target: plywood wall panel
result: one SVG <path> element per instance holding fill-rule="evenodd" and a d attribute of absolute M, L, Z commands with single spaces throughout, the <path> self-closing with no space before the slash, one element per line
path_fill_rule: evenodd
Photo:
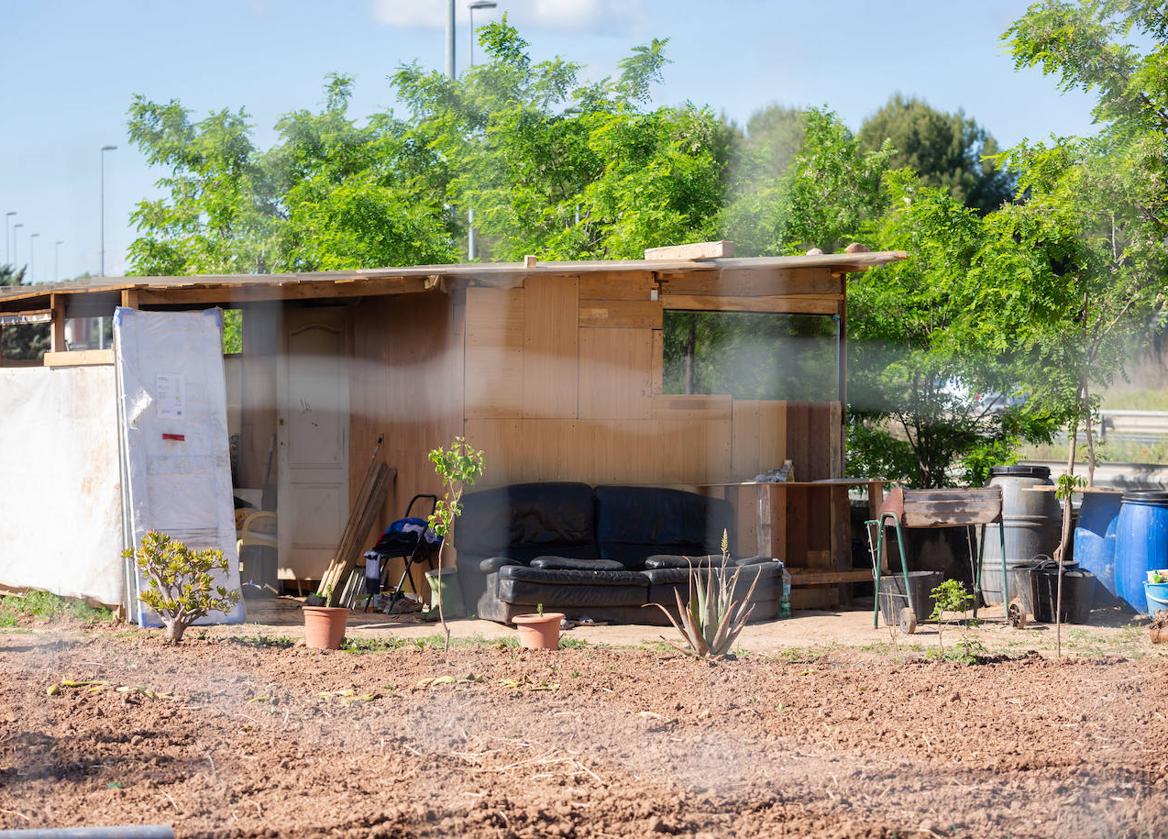
<path fill-rule="evenodd" d="M 523 390 L 523 417 L 576 418 L 578 408 L 578 291 L 579 281 L 578 277 L 532 276 L 526 280 L 524 293 Z"/>
<path fill-rule="evenodd" d="M 663 275 L 663 289 L 667 294 L 740 297 L 838 294 L 844 292 L 841 277 L 831 275 L 830 270 L 815 268 L 790 269 L 768 268 L 764 269 L 726 269 L 719 271 L 670 275 Z"/>
<path fill-rule="evenodd" d="M 663 310 L 661 301 L 641 300 L 618 300 L 586 298 L 581 296 L 579 303 L 579 326 L 587 328 L 620 328 L 661 329 L 663 325 Z"/>
<path fill-rule="evenodd" d="M 601 300 L 618 300 L 649 301 L 651 290 L 656 286 L 651 272 L 614 272 L 612 273 L 588 273 L 581 276 L 579 282 L 579 294 L 582 299 Z"/>
<path fill-rule="evenodd" d="M 652 335 L 650 329 L 580 329 L 579 334 L 579 416 L 583 419 L 649 419 L 651 411 L 652 379 Z"/>
<path fill-rule="evenodd" d="M 476 288 L 467 288 L 465 347 L 465 412 L 467 418 L 518 418 L 523 415 L 524 401 L 525 289 Z"/>

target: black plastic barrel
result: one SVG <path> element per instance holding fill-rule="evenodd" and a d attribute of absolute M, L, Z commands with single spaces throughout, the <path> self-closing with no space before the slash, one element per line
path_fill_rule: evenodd
<path fill-rule="evenodd" d="M 1044 466 L 1014 465 L 991 467 L 987 486 L 1001 486 L 1003 497 L 1003 520 L 1007 573 L 1014 567 L 1029 564 L 1037 557 L 1051 557 L 1060 542 L 1061 508 L 1052 491 L 1035 491 L 1030 488 L 1052 486 L 1049 468 Z M 1002 542 L 997 525 L 986 526 L 981 583 L 982 598 L 987 604 L 994 605 L 1002 603 Z M 1017 592 L 1010 586 L 1011 597 Z"/>
<path fill-rule="evenodd" d="M 1088 624 L 1093 603 L 1096 579 L 1090 572 L 1079 569 L 1077 565 L 1071 563 L 1063 565 L 1062 623 L 1079 624 Z M 1032 612 L 1036 621 L 1043 623 L 1054 623 L 1058 590 L 1059 568 L 1056 562 L 1051 561 L 1037 564 L 1030 574 L 1033 605 Z"/>
<path fill-rule="evenodd" d="M 906 593 L 903 576 L 900 572 L 881 573 L 878 598 L 882 618 L 887 625 L 897 625 L 900 610 L 909 605 Z M 908 576 L 912 595 L 912 606 L 918 622 L 923 622 L 929 619 L 934 607 L 934 602 L 930 592 L 941 583 L 943 578 L 942 572 L 932 571 L 910 571 Z"/>

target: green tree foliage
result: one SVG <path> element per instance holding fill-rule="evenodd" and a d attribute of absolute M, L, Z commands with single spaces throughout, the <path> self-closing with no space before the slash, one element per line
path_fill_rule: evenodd
<path fill-rule="evenodd" d="M 804 138 L 799 150 L 783 172 L 774 176 L 763 171 L 736 185 L 734 197 L 723 213 L 722 227 L 726 237 L 734 240 L 743 255 L 776 254 L 801 254 L 814 247 L 829 252 L 840 250 L 872 227 L 886 201 L 881 191 L 882 175 L 887 171 L 893 149 L 887 145 L 875 151 L 862 151 L 858 141 L 833 112 L 813 108 L 804 114 Z"/>
<path fill-rule="evenodd" d="M 961 111 L 949 114 L 935 109 L 922 100 L 897 94 L 864 121 L 857 135 L 862 149 L 877 150 L 887 142 L 895 150 L 890 161 L 893 166 L 915 170 L 925 185 L 942 188 L 967 206 L 985 213 L 997 208 L 1012 198 L 1012 180 L 994 159 L 1000 150 L 992 135 Z"/>
<path fill-rule="evenodd" d="M 1032 6 L 1004 35 L 1018 67 L 1037 67 L 1058 77 L 1062 90 L 1081 89 L 1099 96 L 1093 113 L 1102 130 L 1092 139 L 1057 139 L 1041 144 L 1023 144 L 1008 154 L 1009 164 L 1018 170 L 1026 201 L 1004 210 L 995 221 L 1000 261 L 993 268 L 1015 279 L 1012 304 L 1004 313 L 1013 317 L 1012 327 L 1039 361 L 1031 387 L 1069 419 L 1072 429 L 1086 426 L 1091 476 L 1095 467 L 1093 421 L 1098 389 L 1120 374 L 1137 344 L 1155 324 L 1162 328 L 1168 279 L 1168 20 L 1162 3 L 1143 0 L 1047 0 Z M 1142 49 L 1128 41 L 1138 34 Z"/>
<path fill-rule="evenodd" d="M 532 253 L 548 259 L 636 257 L 647 247 L 711 237 L 722 202 L 731 131 L 708 110 L 692 107 L 647 109 L 646 101 L 666 62 L 663 40 L 636 49 L 621 63 L 619 75 L 590 83 L 579 82 L 580 67 L 562 59 L 534 63 L 520 34 L 504 20 L 478 31 L 486 59 L 455 81 L 410 64 L 392 75 L 393 91 L 405 105 L 405 117 L 383 112 L 358 125 L 347 113 L 352 79 L 330 76 L 322 110 L 290 113 L 278 123 L 279 141 L 266 151 L 255 147 L 247 113 L 223 110 L 195 122 L 179 102 L 158 104 L 137 96 L 130 110 L 130 136 L 153 164 L 167 168 L 161 199 L 140 202 L 132 218 L 140 233 L 129 251 L 134 272 L 146 274 L 318 270 L 450 262 L 462 257 L 466 210 L 473 210 L 484 257 L 511 261 Z"/>
<path fill-rule="evenodd" d="M 856 474 L 880 474 L 903 479 L 918 487 L 947 486 L 958 476 L 963 482 L 981 483 L 990 465 L 1003 461 L 1019 438 L 1049 439 L 1053 420 L 1030 404 L 1010 404 L 1005 397 L 1017 393 L 1021 362 L 997 321 L 987 320 L 982 297 L 986 272 L 979 270 L 987 242 L 986 221 L 942 188 L 925 186 L 907 170 L 897 170 L 888 176 L 889 206 L 874 236 L 880 249 L 907 250 L 913 258 L 856 276 L 849 284 L 850 390 L 849 470 Z M 962 466 L 956 477 L 951 467 Z"/>

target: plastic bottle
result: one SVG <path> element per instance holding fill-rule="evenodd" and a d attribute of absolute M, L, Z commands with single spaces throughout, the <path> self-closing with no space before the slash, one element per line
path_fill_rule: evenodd
<path fill-rule="evenodd" d="M 783 573 L 783 590 L 780 608 L 780 619 L 790 618 L 791 614 L 790 596 L 791 590 L 791 576 L 788 570 L 784 566 Z"/>

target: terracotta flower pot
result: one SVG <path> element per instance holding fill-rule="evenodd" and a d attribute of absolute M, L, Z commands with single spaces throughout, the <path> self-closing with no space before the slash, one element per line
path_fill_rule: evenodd
<path fill-rule="evenodd" d="M 558 648 L 560 625 L 564 615 L 560 613 L 549 612 L 541 615 L 535 614 L 517 615 L 512 619 L 518 630 L 520 646 L 527 649 L 537 649 L 554 650 Z"/>
<path fill-rule="evenodd" d="M 303 612 L 305 627 L 305 643 L 308 648 L 337 650 L 345 636 L 346 625 L 349 612 L 348 608 L 313 606 L 303 606 Z"/>

